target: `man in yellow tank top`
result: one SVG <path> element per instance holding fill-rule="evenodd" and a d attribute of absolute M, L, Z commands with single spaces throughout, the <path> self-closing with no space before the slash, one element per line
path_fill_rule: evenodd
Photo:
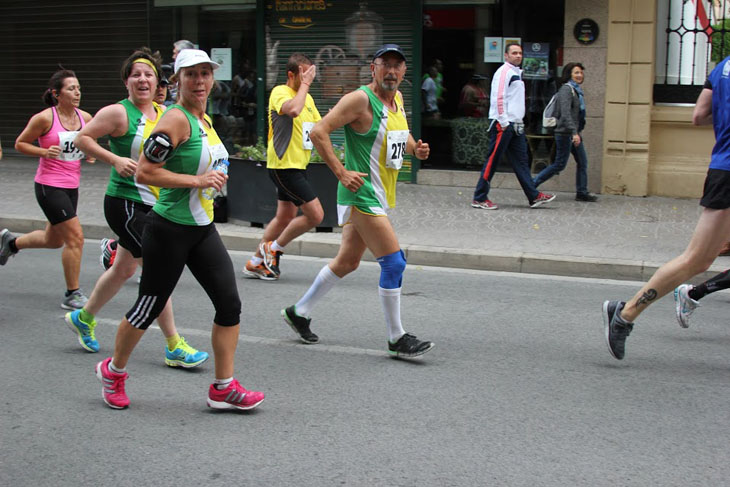
<path fill-rule="evenodd" d="M 313 146 L 309 134 L 312 128 L 321 118 L 312 98 L 308 92 L 316 74 L 316 67 L 310 58 L 300 53 L 294 53 L 289 58 L 287 65 L 287 84 L 274 87 L 270 95 L 268 111 L 269 123 L 267 154 L 267 167 L 269 174 L 277 189 L 278 199 L 276 215 L 266 226 L 263 237 L 256 252 L 244 267 L 243 272 L 247 277 L 276 281 L 280 275 L 279 261 L 286 245 L 293 240 L 322 222 L 324 215 L 323 207 L 306 177 L 306 168 L 309 163 Z M 297 216 L 299 208 L 303 214 Z"/>
<path fill-rule="evenodd" d="M 344 96 L 336 105 L 312 130 L 311 136 L 314 146 L 338 179 L 338 212 L 343 229 L 341 245 L 337 256 L 322 269 L 305 295 L 294 305 L 282 310 L 281 315 L 305 343 L 315 343 L 319 339 L 310 329 L 309 313 L 315 304 L 343 277 L 356 269 L 366 249 L 370 250 L 382 268 L 378 289 L 388 331 L 388 352 L 395 357 L 414 357 L 424 354 L 433 348 L 433 342 L 420 340 L 403 329 L 400 317 L 400 303 L 402 275 L 406 265 L 405 257 L 386 213 L 386 208 L 395 206 L 395 177 L 402 163 L 404 154 L 412 155 L 422 160 L 427 158 L 430 150 L 428 144 L 415 140 L 408 131 L 402 95 L 398 90 L 406 71 L 406 56 L 397 44 L 385 44 L 376 52 L 370 66 L 373 82 Z M 346 141 L 345 167 L 333 152 L 330 134 L 341 127 L 345 127 Z"/>

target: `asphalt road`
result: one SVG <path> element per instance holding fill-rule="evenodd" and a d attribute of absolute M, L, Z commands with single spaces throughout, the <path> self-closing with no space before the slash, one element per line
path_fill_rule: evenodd
<path fill-rule="evenodd" d="M 131 358 L 127 391 L 133 404 L 125 411 L 106 408 L 92 367 L 112 351 L 116 324 L 134 300 L 137 286 L 131 280 L 99 315 L 100 354 L 85 353 L 62 321 L 60 251 L 25 251 L 0 269 L 0 333 L 2 409 L 0 416 L 0 484 L 10 486 L 118 485 L 405 486 L 727 485 L 730 474 L 730 333 L 727 291 L 706 298 L 687 331 L 676 325 L 671 298 L 665 298 L 644 314 L 628 342 L 625 361 L 611 359 L 603 339 L 600 306 L 603 299 L 629 298 L 638 288 L 639 283 L 409 266 L 404 279 L 403 316 L 406 329 L 438 345 L 418 361 L 392 360 L 385 352 L 385 330 L 377 294 L 378 266 L 369 262 L 339 284 L 313 312 L 313 330 L 321 336 L 320 345 L 301 345 L 278 315 L 280 309 L 298 300 L 326 260 L 283 257 L 283 278 L 276 283 L 238 279 L 244 309 L 235 376 L 247 387 L 265 391 L 267 401 L 250 413 L 216 412 L 205 407 L 206 390 L 212 378 L 212 361 L 191 372 L 167 368 L 163 361 L 164 341 L 158 329 L 150 329 Z M 209 351 L 212 304 L 187 272 L 173 295 L 178 327 L 190 344 Z M 99 274 L 97 241 L 86 241 L 81 283 L 89 292 Z M 249 254 L 232 253 L 238 273 Z"/>

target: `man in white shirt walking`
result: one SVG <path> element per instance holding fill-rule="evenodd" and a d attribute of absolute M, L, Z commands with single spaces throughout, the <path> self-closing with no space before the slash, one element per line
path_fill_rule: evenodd
<path fill-rule="evenodd" d="M 501 157 L 506 152 L 531 208 L 535 208 L 555 199 L 555 195 L 538 192 L 531 177 L 527 153 L 527 141 L 525 136 L 523 120 L 525 113 L 525 87 L 522 77 L 522 71 L 519 67 L 522 62 L 522 47 L 516 43 L 508 43 L 505 49 L 505 62 L 496 72 L 492 80 L 489 115 L 491 122 L 489 132 L 488 156 L 480 173 L 479 181 L 476 186 L 471 206 L 480 209 L 495 210 L 499 207 L 488 199 L 491 180 Z"/>

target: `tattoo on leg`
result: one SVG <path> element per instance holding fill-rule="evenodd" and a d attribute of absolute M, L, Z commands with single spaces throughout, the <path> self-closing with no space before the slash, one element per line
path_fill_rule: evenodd
<path fill-rule="evenodd" d="M 637 301 L 637 306 L 640 305 L 649 305 L 652 301 L 656 299 L 657 295 L 657 294 L 656 290 L 652 289 L 648 289 Z"/>

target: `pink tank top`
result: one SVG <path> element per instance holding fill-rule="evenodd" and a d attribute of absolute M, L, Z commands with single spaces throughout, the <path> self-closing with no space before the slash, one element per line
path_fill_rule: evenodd
<path fill-rule="evenodd" d="M 55 105 L 52 109 L 53 120 L 51 129 L 45 134 L 39 137 L 38 141 L 41 148 L 48 148 L 54 145 L 60 146 L 62 151 L 58 158 L 49 158 L 41 157 L 34 181 L 44 185 L 71 189 L 79 187 L 81 170 L 81 159 L 86 156 L 72 143 L 80 130 L 68 130 L 62 126 Z M 77 115 L 83 128 L 85 124 L 82 114 L 79 110 L 75 109 Z"/>

